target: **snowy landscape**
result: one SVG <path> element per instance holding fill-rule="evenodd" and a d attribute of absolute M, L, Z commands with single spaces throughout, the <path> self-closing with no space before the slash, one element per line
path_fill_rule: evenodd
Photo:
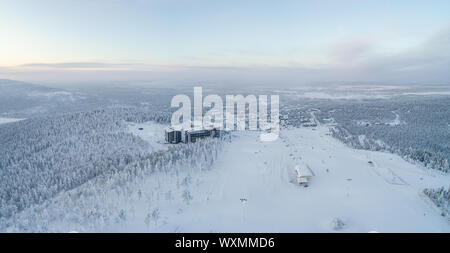
<path fill-rule="evenodd" d="M 448 106 L 450 99 L 446 93 L 438 95 L 405 95 L 389 89 L 389 97 L 396 96 L 397 101 L 362 98 L 357 91 L 349 98 L 301 98 L 290 92 L 284 97 L 282 91 L 276 91 L 282 99 L 280 136 L 276 141 L 266 142 L 260 140 L 258 131 L 232 131 L 219 139 L 207 138 L 196 143 L 167 144 L 163 135 L 173 110 L 169 106 L 170 92 L 152 88 L 153 94 L 147 103 L 144 97 L 118 96 L 114 103 L 102 97 L 84 95 L 80 98 L 63 102 L 74 108 L 72 112 L 60 111 L 51 103 L 61 103 L 61 99 L 47 100 L 45 106 L 29 104 L 20 109 L 9 109 L 2 111 L 0 130 L 2 140 L 0 160 L 2 184 L 1 191 L 0 230 L 6 232 L 271 232 L 450 232 L 449 195 L 450 179 L 448 163 L 449 155 Z M 431 135 L 420 136 L 408 128 L 400 132 L 398 138 L 427 138 L 431 146 L 414 142 L 395 142 L 397 133 L 391 130 L 416 124 L 418 111 L 403 111 L 413 100 L 415 104 L 426 103 L 429 99 L 442 106 L 443 119 L 438 112 L 427 116 L 428 121 L 444 124 Z M 311 172 L 311 178 L 306 186 L 297 182 L 296 166 L 306 168 Z M 14 84 L 20 87 L 21 83 L 3 80 L 5 93 Z M 86 109 L 85 101 L 90 101 L 92 108 Z M 30 85 L 34 88 L 44 90 L 41 86 Z M 354 109 L 359 103 L 367 106 Z"/>
<path fill-rule="evenodd" d="M 300 251 L 310 246 L 317 251 L 316 238 L 288 233 L 330 233 L 333 248 L 347 248 L 355 243 L 339 239 L 353 233 L 417 233 L 450 233 L 450 1 L 380 0 L 283 0 L 279 1 L 205 0 L 0 0 L 0 235 L 1 243 L 21 233 L 148 233 L 145 247 L 193 248 L 206 250 L 211 238 L 211 247 L 282 249 L 290 243 Z M 421 243 L 422 236 L 401 236 L 400 245 L 446 245 L 446 241 Z M 102 234 L 102 246 L 138 245 L 124 242 L 121 234 L 106 243 Z M 374 236 L 363 243 L 388 249 Z M 70 243 L 79 244 L 70 234 L 65 237 Z M 212 233 L 193 238 L 193 233 Z M 404 242 L 406 237 L 415 243 Z M 131 235 L 134 240 L 143 237 Z"/>

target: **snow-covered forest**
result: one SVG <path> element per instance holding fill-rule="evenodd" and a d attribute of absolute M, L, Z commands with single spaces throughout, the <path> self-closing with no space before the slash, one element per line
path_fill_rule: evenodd
<path fill-rule="evenodd" d="M 425 194 L 435 203 L 437 207 L 439 207 L 442 211 L 441 215 L 445 217 L 449 217 L 450 213 L 450 188 L 439 187 L 441 188 L 433 189 L 424 189 L 424 194 Z"/>
<path fill-rule="evenodd" d="M 333 136 L 355 148 L 374 150 L 387 151 L 398 154 L 413 162 L 418 162 L 429 168 L 446 172 L 450 172 L 450 137 L 449 133 L 450 121 L 450 109 L 449 104 L 450 100 L 448 96 L 429 97 L 405 96 L 398 96 L 393 99 L 362 99 L 333 101 L 325 100 L 308 100 L 299 104 L 289 105 L 284 109 L 288 119 L 287 124 L 295 126 L 307 125 L 311 123 L 312 113 L 318 122 L 324 124 L 331 124 Z"/>
<path fill-rule="evenodd" d="M 31 206 L 47 205 L 56 195 L 69 195 L 72 201 L 74 197 L 69 191 L 81 187 L 90 192 L 82 191 L 80 195 L 75 197 L 77 202 L 82 203 L 85 197 L 94 196 L 99 199 L 104 192 L 115 190 L 128 193 L 137 189 L 133 183 L 155 173 L 175 175 L 197 169 L 207 169 L 216 158 L 221 145 L 219 140 L 208 140 L 188 145 L 172 146 L 167 150 L 150 153 L 146 151 L 147 143 L 137 136 L 125 132 L 126 122 L 167 122 L 167 113 L 151 113 L 131 108 L 116 108 L 77 113 L 59 117 L 49 117 L 27 120 L 20 124 L 9 124 L 1 126 L 1 137 L 3 141 L 1 152 L 1 179 L 2 183 L 0 192 L 2 228 L 18 225 L 11 221 L 11 217 Z M 92 210 L 93 206 L 79 206 L 80 210 Z M 32 226 L 23 225 L 22 228 L 32 229 Z M 100 201 L 94 201 L 96 206 Z M 87 183 L 90 187 L 82 186 Z"/>
<path fill-rule="evenodd" d="M 412 98 L 400 99 L 387 103 L 372 102 L 368 103 L 352 104 L 344 106 L 340 110 L 336 110 L 332 113 L 332 117 L 338 122 L 338 125 L 333 133 L 335 137 L 355 147 L 373 150 L 387 150 L 399 154 L 407 159 L 420 163 L 427 167 L 445 172 L 450 172 L 450 148 L 449 121 L 450 109 L 448 106 L 450 100 L 447 96 L 443 98 L 434 98 L 416 99 Z M 397 119 L 399 121 L 391 124 Z M 360 121 L 364 121 L 363 125 Z"/>

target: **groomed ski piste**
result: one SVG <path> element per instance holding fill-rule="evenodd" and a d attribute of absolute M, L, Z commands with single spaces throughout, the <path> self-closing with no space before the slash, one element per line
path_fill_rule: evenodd
<path fill-rule="evenodd" d="M 450 225 L 448 221 L 427 197 L 422 194 L 423 188 L 449 187 L 450 177 L 437 172 L 406 161 L 397 155 L 381 152 L 352 149 L 332 137 L 328 126 L 319 126 L 315 128 L 290 128 L 282 129 L 279 138 L 272 142 L 260 142 L 258 132 L 245 131 L 232 133 L 232 141 L 226 144 L 211 170 L 188 174 L 191 182 L 189 202 L 172 200 L 159 202 L 155 223 L 144 224 L 147 203 L 141 203 L 141 209 L 138 204 L 133 217 L 125 224 L 108 228 L 113 231 L 134 232 L 295 232 L 450 232 Z M 295 165 L 307 166 L 315 173 L 308 187 L 298 186 L 295 179 Z M 159 185 L 161 193 L 173 187 L 173 183 L 168 182 Z"/>

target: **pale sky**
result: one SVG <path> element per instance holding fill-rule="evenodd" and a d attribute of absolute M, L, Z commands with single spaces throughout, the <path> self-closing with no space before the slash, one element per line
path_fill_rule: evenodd
<path fill-rule="evenodd" d="M 288 73 L 298 78 L 328 81 L 335 78 L 345 80 L 355 79 L 362 80 L 430 81 L 449 82 L 450 42 L 450 1 L 356 0 L 276 1 L 208 0 L 0 0 L 0 78 L 38 79 L 65 78 L 101 79 L 105 77 L 124 79 L 133 78 L 138 72 L 141 79 L 154 77 L 156 73 L 179 72 L 211 76 L 232 74 L 239 78 L 236 72 Z"/>

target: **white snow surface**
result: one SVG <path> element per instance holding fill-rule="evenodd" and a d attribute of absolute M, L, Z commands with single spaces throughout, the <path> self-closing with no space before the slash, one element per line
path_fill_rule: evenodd
<path fill-rule="evenodd" d="M 0 124 L 10 123 L 20 121 L 25 119 L 17 118 L 4 118 L 0 117 Z"/>
<path fill-rule="evenodd" d="M 134 217 L 125 224 L 110 228 L 109 231 L 170 232 L 364 232 L 450 232 L 450 224 L 430 201 L 421 193 L 423 189 L 450 185 L 450 177 L 408 162 L 396 155 L 387 153 L 352 149 L 330 136 L 328 127 L 323 126 L 315 128 L 295 128 L 282 130 L 280 138 L 273 142 L 260 142 L 256 132 L 233 132 L 233 141 L 227 145 L 211 170 L 190 174 L 193 182 L 189 188 L 193 198 L 188 204 L 180 200 L 159 201 L 157 205 L 161 216 L 160 221 L 150 225 L 144 225 L 144 220 L 152 203 L 139 203 L 134 208 Z M 307 164 L 315 174 L 309 187 L 305 188 L 293 183 L 295 164 Z M 161 194 L 175 188 L 174 182 L 168 182 L 158 186 Z M 154 187 L 154 182 L 148 187 Z M 244 203 L 241 199 L 248 199 Z"/>
<path fill-rule="evenodd" d="M 395 119 L 391 122 L 387 123 L 387 125 L 393 126 L 397 126 L 403 123 L 403 122 L 400 121 L 400 115 L 398 113 L 394 112 L 391 112 L 395 115 Z"/>
<path fill-rule="evenodd" d="M 167 149 L 168 145 L 165 142 L 164 131 L 167 126 L 153 122 L 153 121 L 142 123 L 134 123 L 128 122 L 128 132 L 138 136 L 148 143 L 150 146 L 150 151 L 154 152 L 155 151 Z M 141 128 L 143 130 L 138 130 Z"/>

